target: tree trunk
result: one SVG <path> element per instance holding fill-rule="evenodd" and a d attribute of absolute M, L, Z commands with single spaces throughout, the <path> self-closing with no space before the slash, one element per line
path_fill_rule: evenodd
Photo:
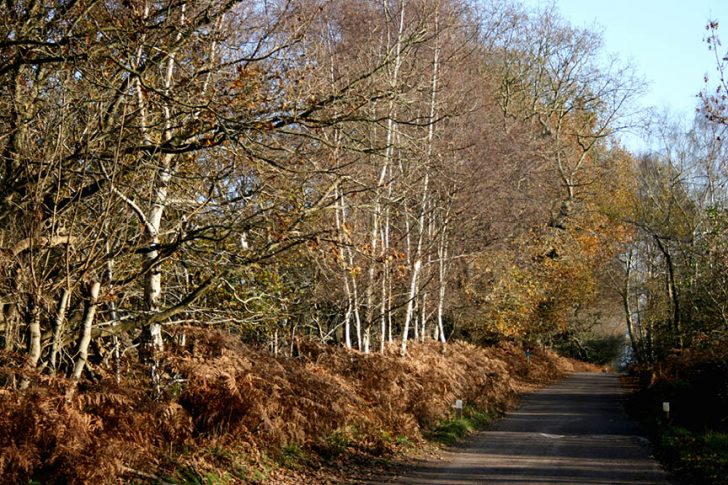
<path fill-rule="evenodd" d="M 40 358 L 42 349 L 41 342 L 40 309 L 36 301 L 32 301 L 28 324 L 29 334 L 29 367 L 33 368 L 37 367 L 38 362 Z"/>
<path fill-rule="evenodd" d="M 422 295 L 420 302 L 420 325 L 421 323 L 420 338 L 423 343 L 428 336 L 427 333 L 427 308 L 428 292 L 424 291 Z"/>
<path fill-rule="evenodd" d="M 40 309 L 35 301 L 32 301 L 28 318 L 29 341 L 28 352 L 29 352 L 28 365 L 29 369 L 34 369 L 37 367 L 41 354 L 42 349 L 41 344 L 41 340 Z M 20 387 L 22 389 L 27 389 L 30 383 L 30 379 L 26 377 L 21 380 Z"/>
<path fill-rule="evenodd" d="M 337 231 L 339 234 L 339 257 L 343 271 L 343 278 L 345 294 L 347 299 L 347 308 L 344 319 L 344 339 L 346 348 L 352 349 L 351 332 L 351 320 L 353 313 L 354 302 L 352 292 L 349 283 L 350 274 L 352 269 L 347 262 L 351 262 L 351 258 L 346 257 L 344 248 L 349 246 L 350 242 L 343 225 L 342 221 L 345 221 L 345 204 L 343 192 L 339 194 L 339 190 L 338 186 L 334 191 L 340 203 L 335 209 L 335 220 Z"/>
<path fill-rule="evenodd" d="M 407 352 L 407 343 L 409 332 L 410 323 L 413 315 L 414 303 L 416 297 L 417 285 L 417 280 L 421 266 L 421 261 L 417 260 L 414 264 L 407 305 L 401 344 L 400 355 L 405 356 Z"/>
<path fill-rule="evenodd" d="M 437 313 L 437 333 L 442 344 L 446 344 L 446 340 L 443 321 L 444 317 L 444 310 L 446 294 L 446 261 L 448 253 L 447 246 L 447 228 L 448 224 L 447 214 L 441 230 L 440 240 L 438 246 L 438 279 L 439 287 Z"/>
<path fill-rule="evenodd" d="M 630 285 L 630 281 L 633 253 L 631 249 L 630 250 L 627 257 L 625 279 L 622 295 L 623 305 L 625 313 L 628 335 L 633 352 L 638 362 L 642 362 L 642 356 L 637 344 L 636 338 L 634 334 L 634 325 L 631 306 L 629 298 L 631 289 Z"/>
<path fill-rule="evenodd" d="M 61 297 L 58 308 L 56 318 L 54 322 L 53 336 L 53 340 L 50 358 L 50 365 L 53 372 L 56 372 L 58 361 L 57 363 L 58 356 L 62 343 L 62 339 L 66 315 L 70 296 L 70 292 L 68 288 L 64 288 L 62 291 Z"/>
<path fill-rule="evenodd" d="M 78 351 L 78 356 L 72 376 L 73 380 L 79 380 L 81 376 L 88 359 L 88 349 L 91 339 L 92 327 L 95 317 L 97 307 L 97 303 L 100 287 L 100 283 L 95 281 L 90 284 L 88 301 L 86 302 L 85 312 L 82 324 L 82 331 Z"/>
<path fill-rule="evenodd" d="M 672 311 L 671 320 L 672 327 L 681 349 L 684 345 L 680 318 L 681 320 L 680 305 L 678 291 L 675 280 L 674 267 L 672 256 L 669 250 L 663 243 L 657 235 L 654 238 L 660 251 L 664 255 L 667 272 L 666 288 Z"/>

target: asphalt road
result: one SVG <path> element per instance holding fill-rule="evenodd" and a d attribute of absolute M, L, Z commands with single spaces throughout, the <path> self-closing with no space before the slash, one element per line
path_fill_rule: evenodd
<path fill-rule="evenodd" d="M 623 391 L 615 374 L 573 374 L 557 384 L 523 398 L 520 407 L 488 430 L 480 433 L 463 448 L 447 452 L 443 462 L 426 462 L 413 466 L 389 483 L 427 485 L 470 485 L 484 483 L 519 484 L 667 484 L 669 479 L 650 455 L 648 442 L 640 436 L 638 427 L 627 418 L 622 405 Z"/>

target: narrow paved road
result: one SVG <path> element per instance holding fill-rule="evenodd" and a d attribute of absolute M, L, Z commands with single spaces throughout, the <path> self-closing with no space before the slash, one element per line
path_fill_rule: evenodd
<path fill-rule="evenodd" d="M 489 430 L 478 434 L 473 442 L 466 448 L 449 452 L 446 458 L 447 462 L 421 464 L 410 469 L 390 483 L 428 485 L 470 485 L 482 483 L 524 484 L 667 484 L 668 477 L 649 454 L 646 440 L 639 436 L 638 427 L 627 419 L 622 406 L 623 391 L 615 374 L 574 374 L 557 384 L 523 398 L 518 410 L 509 414 Z"/>

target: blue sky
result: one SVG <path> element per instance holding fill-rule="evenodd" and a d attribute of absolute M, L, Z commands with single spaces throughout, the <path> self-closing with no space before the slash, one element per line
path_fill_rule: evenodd
<path fill-rule="evenodd" d="M 523 0 L 523 4 L 529 7 L 543 7 L 554 3 L 563 17 L 575 26 L 593 27 L 603 33 L 605 51 L 617 54 L 622 60 L 632 62 L 638 72 L 649 84 L 648 91 L 641 101 L 642 105 L 668 111 L 676 117 L 692 118 L 697 102 L 696 95 L 704 88 L 703 75 L 715 76 L 715 57 L 703 40 L 706 34 L 705 26 L 710 18 L 720 21 L 724 49 L 728 48 L 728 0 L 556 0 L 552 1 L 536 0 Z"/>

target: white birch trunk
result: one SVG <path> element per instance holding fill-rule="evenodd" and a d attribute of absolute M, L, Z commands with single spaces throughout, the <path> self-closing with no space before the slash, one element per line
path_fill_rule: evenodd
<path fill-rule="evenodd" d="M 29 326 L 29 349 L 28 367 L 32 369 L 36 368 L 40 359 L 42 350 L 40 316 L 40 309 L 37 304 L 38 303 L 33 302 L 31 312 Z M 30 380 L 28 377 L 24 377 L 20 384 L 20 389 L 24 390 L 28 388 L 30 384 Z"/>
<path fill-rule="evenodd" d="M 428 292 L 423 292 L 420 304 L 420 322 L 421 326 L 420 335 L 421 341 L 424 342 L 427 336 L 427 308 Z"/>
<path fill-rule="evenodd" d="M 354 270 L 355 266 L 354 256 L 351 247 L 351 241 L 348 237 L 346 246 L 347 268 L 345 268 L 345 278 L 350 278 L 351 298 L 351 312 L 353 313 L 356 337 L 357 339 L 357 348 L 361 351 L 362 341 L 362 324 L 359 306 L 359 293 L 356 273 Z M 342 207 L 341 216 L 342 228 L 346 227 L 346 205 L 342 191 L 341 196 L 341 201 Z M 352 348 L 351 337 L 349 334 L 348 341 L 348 348 Z"/>
<path fill-rule="evenodd" d="M 387 287 L 389 279 L 389 275 L 390 267 L 387 252 L 389 248 L 389 224 L 390 222 L 389 211 L 388 208 L 385 212 L 384 224 L 381 232 L 383 261 L 380 302 L 380 342 L 379 351 L 383 354 L 385 350 L 386 330 L 386 322 L 389 309 L 387 295 Z"/>
<path fill-rule="evenodd" d="M 418 227 L 419 231 L 417 243 L 415 250 L 414 263 L 411 273 L 410 287 L 410 291 L 404 325 L 401 354 L 405 356 L 409 330 L 412 320 L 416 318 L 414 311 L 418 298 L 418 279 L 422 263 L 421 257 L 424 234 L 424 225 L 425 207 L 428 195 L 429 181 L 429 172 L 426 172 L 424 178 L 420 211 L 418 222 Z M 418 329 L 416 321 L 415 324 L 415 338 L 418 338 Z"/>
<path fill-rule="evenodd" d="M 419 320 L 418 315 L 419 317 L 419 304 L 418 291 L 417 284 L 415 284 L 414 299 L 413 303 L 412 320 L 412 325 L 414 332 L 414 340 L 417 341 L 420 339 L 420 335 L 419 330 L 420 332 Z"/>
<path fill-rule="evenodd" d="M 361 342 L 361 333 L 362 323 L 360 311 L 359 307 L 359 303 L 358 288 L 355 275 L 352 275 L 352 285 L 353 307 L 354 319 L 355 327 L 357 335 L 358 342 Z M 353 254 L 351 260 L 353 265 Z"/>
<path fill-rule="evenodd" d="M 161 229 L 162 218 L 167 206 L 169 185 L 173 175 L 173 154 L 162 154 L 160 159 L 155 181 L 152 206 L 147 221 L 149 250 L 143 255 L 147 264 L 152 265 L 146 276 L 144 292 L 145 302 L 149 313 L 154 314 L 160 312 L 162 291 L 160 266 L 156 260 L 159 256 L 158 247 L 160 240 L 159 236 Z M 152 352 L 163 350 L 162 323 L 153 323 L 147 328 L 149 343 Z M 165 95 L 169 96 L 171 92 L 176 60 L 176 52 L 169 52 L 164 81 L 164 89 Z M 163 107 L 163 111 L 165 127 L 162 139 L 167 140 L 173 136 L 172 115 L 170 103 L 166 102 Z M 186 6 L 182 4 L 181 9 L 180 25 L 185 23 Z M 181 31 L 176 36 L 177 43 L 181 38 Z"/>
<path fill-rule="evenodd" d="M 62 342 L 62 337 L 65 325 L 65 320 L 70 296 L 70 292 L 68 288 L 64 288 L 62 292 L 54 324 L 54 329 L 53 340 L 50 357 L 50 364 L 53 374 L 56 371 L 58 362 L 58 356 Z"/>
<path fill-rule="evenodd" d="M 389 105 L 386 127 L 386 144 L 384 160 L 377 183 L 375 200 L 373 204 L 372 225 L 369 242 L 371 250 L 372 261 L 368 271 L 368 284 L 366 294 L 366 327 L 365 331 L 366 339 L 364 351 L 368 352 L 370 347 L 371 327 L 373 323 L 375 306 L 374 301 L 374 295 L 376 255 L 383 259 L 385 246 L 378 252 L 378 246 L 383 208 L 380 192 L 387 179 L 394 154 L 394 137 L 397 130 L 395 121 L 396 113 L 396 96 L 392 95 Z M 395 53 L 393 70 L 390 79 L 390 88 L 393 94 L 397 92 L 400 81 L 400 73 L 402 62 L 402 53 L 405 23 L 405 10 L 406 2 L 402 1 L 400 5 L 398 30 L 394 48 Z M 391 190 L 391 184 L 387 190 Z M 386 2 L 384 8 L 386 12 Z M 383 350 L 383 346 L 379 347 Z"/>
<path fill-rule="evenodd" d="M 134 85 L 137 97 L 137 101 L 140 119 L 140 128 L 142 135 L 145 144 L 151 144 L 151 139 L 149 135 L 148 126 L 149 126 L 147 105 L 145 101 L 142 86 L 142 82 L 140 77 L 136 76 L 134 80 Z M 146 43 L 146 32 L 141 37 L 135 60 L 133 66 L 135 70 L 139 67 L 142 61 L 144 52 L 144 46 Z M 147 21 L 149 14 L 149 4 L 145 1 L 143 9 L 143 14 L 142 18 L 143 22 Z"/>
<path fill-rule="evenodd" d="M 31 319 L 29 323 L 29 365 L 32 369 L 36 367 L 40 358 L 42 349 L 41 344 L 40 308 L 39 308 L 37 303 L 34 302 L 31 312 Z"/>
<path fill-rule="evenodd" d="M 387 339 L 390 344 L 394 342 L 392 329 L 393 325 L 393 316 L 391 310 L 387 315 Z M 390 273 L 387 285 L 387 295 L 388 307 L 391 309 L 393 305 L 393 286 L 392 279 Z"/>
<path fill-rule="evenodd" d="M 364 332 L 363 335 L 363 352 L 367 354 L 370 353 L 371 333 L 371 328 L 368 324 L 367 327 Z"/>
<path fill-rule="evenodd" d="M 156 261 L 159 256 L 158 247 L 160 240 L 159 236 L 161 225 L 162 217 L 167 205 L 168 187 L 172 177 L 172 155 L 165 154 L 161 158 L 160 167 L 155 185 L 154 200 L 148 219 L 149 241 L 149 249 L 144 255 L 147 264 L 153 265 L 146 275 L 144 293 L 147 310 L 152 314 L 159 312 L 161 308 L 161 274 L 160 265 Z M 163 347 L 163 341 L 161 329 L 161 323 L 150 324 L 148 329 L 151 347 L 155 351 L 161 351 Z"/>
<path fill-rule="evenodd" d="M 94 281 L 90 286 L 88 303 L 87 301 L 82 326 L 82 332 L 78 352 L 78 356 L 72 376 L 73 380 L 79 380 L 81 376 L 88 359 L 88 349 L 91 339 L 92 328 L 95 317 L 97 307 L 97 303 L 100 287 L 100 282 Z"/>
<path fill-rule="evenodd" d="M 345 294 L 347 299 L 347 308 L 343 324 L 344 326 L 344 339 L 346 348 L 352 349 L 351 336 L 351 320 L 353 312 L 353 299 L 351 289 L 349 284 L 349 280 L 351 268 L 347 264 L 347 259 L 344 247 L 348 245 L 348 239 L 344 231 L 342 220 L 345 210 L 345 205 L 343 193 L 340 195 L 338 186 L 335 190 L 335 195 L 339 200 L 339 204 L 335 209 L 335 220 L 337 231 L 339 234 L 339 257 L 343 267 L 343 277 Z"/>
<path fill-rule="evenodd" d="M 407 353 L 407 346 L 410 323 L 411 322 L 413 313 L 417 287 L 417 279 L 421 266 L 421 261 L 417 260 L 414 265 L 408 299 L 405 319 L 400 352 L 400 355 L 405 356 Z"/>
<path fill-rule="evenodd" d="M 358 348 L 361 349 L 361 335 L 362 323 L 360 313 L 359 294 L 358 285 L 356 277 L 354 255 L 351 246 L 351 241 L 349 237 L 345 246 L 349 271 L 345 271 L 350 279 L 351 297 L 351 309 L 353 314 Z M 346 225 L 346 203 L 342 192 L 340 195 L 342 207 L 341 216 L 342 229 L 345 231 Z M 349 348 L 351 348 L 351 337 L 349 337 Z M 345 273 L 345 278 L 348 276 Z"/>
<path fill-rule="evenodd" d="M 444 309 L 446 294 L 446 263 L 448 254 L 447 245 L 447 220 L 442 228 L 442 232 L 440 236 L 440 242 L 438 246 L 438 278 L 439 288 L 437 312 L 437 324 L 439 340 L 444 344 L 446 344 L 446 340 L 443 321 L 444 315 Z"/>
<path fill-rule="evenodd" d="M 121 353 L 120 349 L 121 345 L 119 336 L 114 332 L 112 337 L 113 345 L 113 354 L 115 378 L 117 383 L 121 383 Z M 108 284 L 108 292 L 113 293 L 114 261 L 112 258 L 107 263 L 107 272 L 106 277 Z M 112 298 L 108 303 L 108 308 L 112 323 L 112 328 L 118 326 L 118 315 L 116 309 L 116 304 Z M 108 240 L 106 242 L 106 248 L 107 254 L 111 254 L 111 246 Z"/>
<path fill-rule="evenodd" d="M 412 309 L 418 298 L 418 280 L 422 262 L 422 250 L 425 231 L 425 217 L 429 199 L 429 186 L 430 168 L 428 165 L 425 169 L 418 221 L 418 234 L 413 267 L 411 273 L 410 292 L 404 326 L 402 341 L 401 354 L 405 356 L 410 323 L 413 317 Z M 440 58 L 439 37 L 439 5 L 435 15 L 435 45 L 431 86 L 431 91 L 428 134 L 427 160 L 431 161 L 434 145 L 434 131 L 437 112 L 437 94 L 439 78 Z"/>
<path fill-rule="evenodd" d="M 347 349 L 352 349 L 351 329 L 352 317 L 354 317 L 358 328 L 360 328 L 360 319 L 358 313 L 358 301 L 356 283 L 356 274 L 353 273 L 354 263 L 351 247 L 351 239 L 346 226 L 346 204 L 343 191 L 337 184 L 334 195 L 340 201 L 335 208 L 335 219 L 339 240 L 339 257 L 343 269 L 342 273 L 347 304 L 343 325 L 344 342 Z M 338 165 L 341 143 L 341 132 L 337 127 L 334 132 L 334 161 Z M 330 59 L 330 80 L 332 87 L 336 82 L 335 66 L 334 61 L 333 46 L 330 41 L 327 46 L 331 52 Z"/>

